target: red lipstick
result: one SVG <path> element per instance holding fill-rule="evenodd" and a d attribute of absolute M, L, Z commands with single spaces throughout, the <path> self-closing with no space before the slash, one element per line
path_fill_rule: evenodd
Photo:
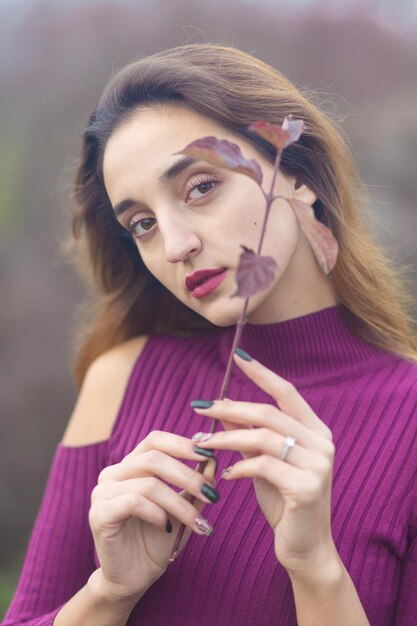
<path fill-rule="evenodd" d="M 199 270 L 190 275 L 185 278 L 185 286 L 195 298 L 201 298 L 203 297 L 212 291 L 222 282 L 225 277 L 227 272 L 227 268 L 214 268 L 216 269 Z"/>

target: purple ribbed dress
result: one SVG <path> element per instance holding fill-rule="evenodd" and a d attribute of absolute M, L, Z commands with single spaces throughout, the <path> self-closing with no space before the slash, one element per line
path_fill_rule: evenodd
<path fill-rule="evenodd" d="M 343 304 L 275 324 L 245 326 L 240 347 L 288 380 L 292 381 L 319 417 L 332 429 L 336 448 L 332 503 L 332 532 L 338 551 L 355 585 L 371 626 L 415 626 L 417 622 L 417 511 L 416 492 L 417 442 L 417 365 L 372 346 L 352 333 L 345 320 Z M 88 523 L 90 495 L 102 467 L 119 462 L 152 430 L 161 429 L 190 437 L 198 431 L 208 429 L 210 420 L 193 412 L 189 402 L 195 398 L 218 399 L 235 328 L 228 327 L 208 336 L 189 339 L 165 335 L 151 336 L 133 369 L 110 440 L 81 447 L 57 446 L 41 507 L 33 530 L 18 587 L 2 626 L 51 626 L 60 607 L 82 587 L 98 564 Z M 182 553 L 138 603 L 128 620 L 128 626 L 270 626 L 296 626 L 295 606 L 289 577 L 275 557 L 271 530 L 258 507 L 250 478 L 237 481 L 218 481 L 221 501 L 203 508 L 215 531 L 209 538 L 193 534 Z M 234 365 L 228 397 L 253 402 L 273 402 Z M 241 459 L 239 452 L 219 452 L 218 477 L 223 468 Z"/>

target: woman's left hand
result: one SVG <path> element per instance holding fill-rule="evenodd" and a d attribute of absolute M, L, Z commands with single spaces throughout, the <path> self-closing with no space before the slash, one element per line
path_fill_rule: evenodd
<path fill-rule="evenodd" d="M 233 465 L 223 477 L 228 481 L 248 477 L 253 479 L 257 500 L 264 515 L 274 532 L 274 545 L 277 558 L 290 574 L 303 576 L 325 570 L 329 562 L 335 561 L 338 557 L 331 533 L 331 496 L 333 461 L 335 450 L 330 429 L 321 421 L 293 385 L 255 360 L 247 361 L 234 354 L 235 364 L 261 389 L 272 397 L 278 405 L 244 402 L 228 399 L 218 400 L 208 409 L 193 409 L 197 412 L 222 421 L 226 430 L 214 433 L 208 441 L 196 441 L 198 446 L 211 449 L 223 449 L 240 451 L 245 459 Z M 289 450 L 286 461 L 280 459 L 287 435 L 295 438 L 296 442 Z"/>

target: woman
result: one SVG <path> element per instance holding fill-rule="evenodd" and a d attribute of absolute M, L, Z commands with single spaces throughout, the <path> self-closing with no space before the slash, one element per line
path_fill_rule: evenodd
<path fill-rule="evenodd" d="M 196 44 L 167 50 L 129 65 L 111 80 L 85 130 L 83 152 L 75 187 L 74 247 L 83 275 L 92 277 L 98 289 L 92 322 L 84 328 L 77 354 L 76 375 L 82 390 L 62 440 L 58 446 L 15 596 L 3 626 L 19 625 L 236 624 L 412 626 L 416 613 L 417 508 L 415 495 L 416 457 L 417 350 L 410 313 L 413 300 L 369 235 L 361 219 L 360 182 L 347 147 L 337 128 L 282 75 L 258 59 L 231 47 Z M 217 401 L 243 300 L 234 296 L 236 269 L 241 244 L 255 250 L 259 240 L 265 201 L 259 187 L 249 177 L 199 161 L 191 162 L 179 154 L 193 140 L 211 135 L 237 143 L 247 158 L 255 158 L 263 169 L 265 189 L 272 180 L 275 148 L 247 129 L 251 122 L 262 119 L 279 124 L 288 113 L 305 122 L 306 132 L 285 151 L 274 191 L 313 206 L 316 217 L 332 230 L 340 246 L 336 266 L 330 277 L 323 274 L 288 202 L 279 199 L 271 211 L 262 253 L 275 259 L 278 268 L 272 285 L 251 298 L 226 400 Z M 187 528 L 177 559 L 168 562 L 181 523 Z M 212 270 L 222 278 L 198 288 L 202 270 Z M 218 421 L 218 431 L 209 438 L 210 417 Z"/>

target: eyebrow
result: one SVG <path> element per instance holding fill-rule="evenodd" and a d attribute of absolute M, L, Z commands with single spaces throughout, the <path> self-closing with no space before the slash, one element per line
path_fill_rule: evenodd
<path fill-rule="evenodd" d="M 160 182 L 165 183 L 177 177 L 182 172 L 186 169 L 195 164 L 199 162 L 199 161 L 189 156 L 187 156 L 177 161 L 159 176 Z M 114 208 L 114 212 L 116 216 L 119 216 L 128 210 L 132 206 L 138 204 L 135 200 L 131 199 L 126 199 L 117 204 Z"/>

